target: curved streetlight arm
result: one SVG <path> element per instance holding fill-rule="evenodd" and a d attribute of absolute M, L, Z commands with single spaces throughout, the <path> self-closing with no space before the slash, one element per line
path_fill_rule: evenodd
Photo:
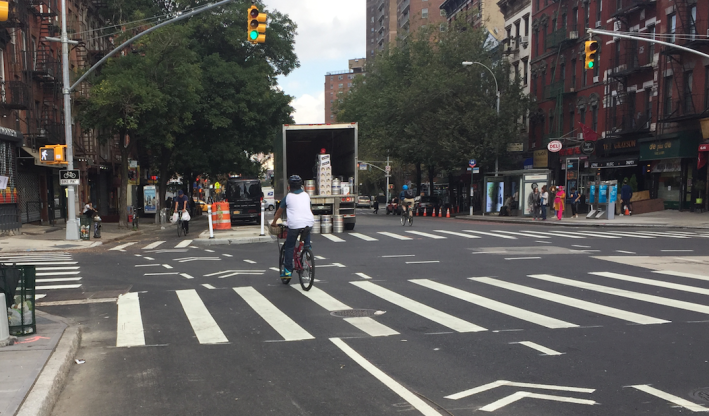
<path fill-rule="evenodd" d="M 496 86 L 496 111 L 499 118 L 500 112 L 500 92 L 496 77 L 493 71 L 487 66 L 479 62 L 475 61 L 473 62 L 469 61 L 465 61 L 461 63 L 464 66 L 470 66 L 474 64 L 480 65 L 487 69 L 492 75 Z M 498 158 L 496 155 L 495 164 L 495 176 L 498 176 Z M 471 209 L 471 216 L 472 214 L 472 207 Z"/>

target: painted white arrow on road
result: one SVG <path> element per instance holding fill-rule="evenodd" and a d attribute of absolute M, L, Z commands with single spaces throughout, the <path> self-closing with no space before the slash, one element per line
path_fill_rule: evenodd
<path fill-rule="evenodd" d="M 223 278 L 238 275 L 261 275 L 265 273 L 265 270 L 227 270 L 203 275 L 207 277 L 222 275 L 218 278 Z"/>
<path fill-rule="evenodd" d="M 315 266 L 318 268 L 327 267 L 334 267 L 345 268 L 346 266 L 340 263 L 332 263 L 334 264 L 319 265 Z"/>
<path fill-rule="evenodd" d="M 541 384 L 515 382 L 504 380 L 499 380 L 494 382 L 447 396 L 444 398 L 455 400 L 467 397 L 502 386 L 507 386 L 539 389 L 583 393 L 593 393 L 595 389 L 573 387 Z M 524 391 L 519 391 L 485 406 L 479 409 L 485 411 L 492 412 L 524 398 L 530 398 L 580 404 L 591 405 L 597 404 L 594 400 L 581 399 L 570 397 L 541 394 Z"/>
<path fill-rule="evenodd" d="M 185 262 L 198 261 L 219 261 L 222 259 L 219 257 L 186 257 L 188 258 L 184 258 L 174 259 L 174 260 L 181 263 Z"/>

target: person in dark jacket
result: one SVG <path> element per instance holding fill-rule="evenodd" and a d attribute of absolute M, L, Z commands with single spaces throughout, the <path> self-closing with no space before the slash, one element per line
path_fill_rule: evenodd
<path fill-rule="evenodd" d="M 622 203 L 621 208 L 621 214 L 625 213 L 627 206 L 628 213 L 631 214 L 632 210 L 630 202 L 633 194 L 632 187 L 628 184 L 628 180 L 626 177 L 623 181 L 623 185 L 621 189 L 621 199 Z"/>

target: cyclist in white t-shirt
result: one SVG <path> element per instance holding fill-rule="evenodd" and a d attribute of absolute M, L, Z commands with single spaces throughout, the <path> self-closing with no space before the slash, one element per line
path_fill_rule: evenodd
<path fill-rule="evenodd" d="M 288 279 L 291 277 L 293 268 L 293 254 L 295 247 L 296 240 L 301 229 L 308 227 L 312 228 L 314 221 L 314 217 L 311 210 L 310 197 L 302 188 L 303 181 L 299 175 L 292 175 L 288 180 L 290 192 L 282 200 L 279 207 L 274 216 L 271 226 L 275 227 L 278 219 L 286 212 L 288 231 L 284 251 L 284 270 L 281 277 Z M 304 242 L 305 246 L 310 246 L 310 234 L 308 231 L 304 238 Z"/>

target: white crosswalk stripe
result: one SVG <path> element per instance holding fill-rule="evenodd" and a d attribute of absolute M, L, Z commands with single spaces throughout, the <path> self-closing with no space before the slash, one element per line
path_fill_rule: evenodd
<path fill-rule="evenodd" d="M 233 290 L 242 297 L 251 307 L 255 311 L 275 330 L 287 341 L 314 339 L 312 335 L 296 323 L 287 315 L 281 311 L 252 287 L 238 287 Z"/>
<path fill-rule="evenodd" d="M 591 272 L 590 274 L 619 280 L 642 284 L 666 288 L 705 295 L 709 295 L 709 289 L 702 288 L 657 280 L 635 277 L 617 273 L 609 272 Z"/>
<path fill-rule="evenodd" d="M 573 233 L 578 235 L 594 237 L 600 238 L 611 239 L 618 239 L 622 238 L 622 237 L 614 235 L 604 234 L 594 232 L 578 231 L 574 231 Z"/>
<path fill-rule="evenodd" d="M 578 327 L 578 325 L 542 315 L 510 305 L 490 299 L 465 291 L 455 288 L 427 279 L 413 279 L 409 281 L 425 287 L 474 304 L 507 315 L 539 325 L 549 328 L 567 328 Z"/>
<path fill-rule="evenodd" d="M 117 330 L 116 347 L 145 346 L 145 337 L 140 306 L 139 293 L 128 293 L 118 297 L 117 303 L 118 307 L 117 320 Z"/>
<path fill-rule="evenodd" d="M 507 282 L 492 278 L 484 277 L 470 278 L 471 280 L 491 285 L 519 293 L 528 295 L 567 306 L 615 318 L 642 325 L 668 323 L 669 321 L 651 317 L 606 306 L 562 295 L 525 286 Z"/>
<path fill-rule="evenodd" d="M 219 327 L 194 289 L 187 290 L 178 290 L 176 293 L 180 301 L 190 323 L 195 333 L 201 344 L 206 344 L 227 343 L 228 340 Z"/>
<path fill-rule="evenodd" d="M 709 314 L 709 306 L 689 302 L 647 294 L 595 284 L 573 280 L 546 274 L 528 275 L 533 278 L 565 285 L 594 291 L 627 298 L 656 304 L 705 314 Z"/>
<path fill-rule="evenodd" d="M 492 230 L 492 231 L 500 233 L 515 235 L 526 237 L 530 237 L 542 239 L 546 239 L 551 238 L 551 237 L 540 234 L 535 234 L 527 232 L 524 233 L 520 232 L 515 232 L 499 230 Z"/>
<path fill-rule="evenodd" d="M 367 241 L 378 241 L 378 239 L 359 233 L 349 233 L 349 235 Z"/>
<path fill-rule="evenodd" d="M 517 239 L 517 237 L 492 233 L 479 231 L 469 230 L 461 230 L 468 233 L 471 233 L 484 235 L 506 239 Z"/>
<path fill-rule="evenodd" d="M 683 272 L 674 271 L 660 270 L 653 271 L 653 273 L 655 273 L 668 275 L 688 278 L 709 281 L 709 276 L 705 275 L 696 274 Z"/>
<path fill-rule="evenodd" d="M 130 243 L 125 243 L 114 247 L 109 249 L 109 251 L 121 251 L 128 247 L 133 245 L 137 243 L 135 242 L 128 242 Z"/>
<path fill-rule="evenodd" d="M 578 235 L 568 234 L 562 231 L 556 231 L 552 232 L 550 231 L 545 234 L 561 237 L 576 239 L 585 239 L 586 237 Z"/>
<path fill-rule="evenodd" d="M 447 237 L 432 234 L 418 231 L 414 231 L 408 230 L 405 232 L 412 234 L 429 238 L 436 239 L 446 239 Z"/>
<path fill-rule="evenodd" d="M 378 232 L 378 234 L 384 235 L 390 237 L 400 240 L 414 240 L 410 237 L 388 232 Z"/>
<path fill-rule="evenodd" d="M 331 234 L 322 234 L 322 238 L 323 237 L 333 242 L 345 242 L 345 240 L 341 238 Z"/>
<path fill-rule="evenodd" d="M 151 243 L 144 247 L 142 248 L 145 250 L 155 249 L 156 248 L 166 242 L 164 241 L 158 241 Z"/>
<path fill-rule="evenodd" d="M 650 239 L 657 238 L 653 236 L 641 235 L 635 234 L 631 232 L 614 232 L 613 234 L 617 236 L 629 237 L 633 238 Z"/>
<path fill-rule="evenodd" d="M 350 283 L 402 308 L 458 332 L 473 332 L 486 331 L 486 328 L 484 328 L 430 307 L 419 302 L 408 298 L 390 290 L 367 281 L 352 281 Z"/>
<path fill-rule="evenodd" d="M 0 263 L 11 263 L 18 266 L 35 266 L 35 290 L 41 293 L 36 294 L 36 299 L 47 296 L 48 293 L 56 293 L 63 290 L 80 289 L 82 286 L 81 281 L 82 279 L 78 262 L 74 261 L 71 254 L 62 252 L 49 252 L 40 254 L 36 253 L 3 253 L 0 257 Z"/>
<path fill-rule="evenodd" d="M 688 239 L 692 237 L 676 234 L 669 232 L 660 232 L 646 231 L 641 232 L 643 233 L 638 233 L 640 234 L 659 237 L 663 237 L 681 239 Z"/>
<path fill-rule="evenodd" d="M 192 242 L 192 240 L 184 240 L 177 244 L 174 248 L 184 248 L 189 246 Z"/>
<path fill-rule="evenodd" d="M 444 230 L 433 230 L 436 232 L 452 235 L 453 235 L 470 239 L 482 238 L 480 237 L 475 235 L 460 233 L 461 232 L 456 232 Z"/>

